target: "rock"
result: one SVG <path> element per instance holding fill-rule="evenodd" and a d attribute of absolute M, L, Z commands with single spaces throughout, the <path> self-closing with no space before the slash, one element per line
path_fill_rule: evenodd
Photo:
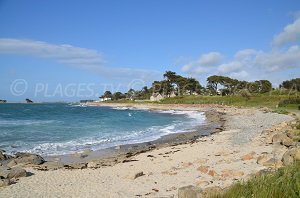
<path fill-rule="evenodd" d="M 259 156 L 257 159 L 257 164 L 263 165 L 264 162 L 268 161 L 268 157 L 265 155 L 261 155 L 263 156 Z"/>
<path fill-rule="evenodd" d="M 287 147 L 289 147 L 295 145 L 294 141 L 290 138 L 288 137 L 286 138 L 282 141 L 282 144 Z"/>
<path fill-rule="evenodd" d="M 23 153 L 17 152 L 15 156 L 16 156 L 15 161 L 17 164 L 21 164 L 28 165 L 28 164 L 35 165 L 39 165 L 45 162 L 45 161 L 41 156 L 34 154 L 27 153 Z"/>
<path fill-rule="evenodd" d="M 227 177 L 240 177 L 244 175 L 244 172 L 240 171 L 237 171 L 225 169 L 224 171 L 223 169 L 221 176 L 226 178 Z"/>
<path fill-rule="evenodd" d="M 14 167 L 16 168 L 12 168 L 10 171 L 10 173 L 9 173 L 7 178 L 10 179 L 14 178 L 17 179 L 15 178 L 26 177 L 27 175 L 27 174 L 26 170 L 18 167 Z"/>
<path fill-rule="evenodd" d="M 0 161 L 5 160 L 5 156 L 0 150 Z"/>
<path fill-rule="evenodd" d="M 10 162 L 6 165 L 11 168 L 12 167 L 16 166 L 17 164 L 17 163 L 14 159 L 10 161 Z"/>
<path fill-rule="evenodd" d="M 243 158 L 240 158 L 244 161 L 248 160 L 252 160 L 253 159 L 255 154 L 257 153 L 254 152 L 250 152 L 252 153 L 249 153 L 241 157 Z"/>
<path fill-rule="evenodd" d="M 272 110 L 266 107 L 262 107 L 260 110 L 264 113 L 268 113 L 273 111 Z"/>
<path fill-rule="evenodd" d="M 263 166 L 277 168 L 282 167 L 282 161 L 274 158 L 272 158 L 262 163 Z"/>
<path fill-rule="evenodd" d="M 6 166 L 0 166 L 0 180 L 1 178 L 4 179 L 8 178 L 8 176 L 10 172 L 10 168 Z"/>
<path fill-rule="evenodd" d="M 87 164 L 87 168 L 91 168 L 95 169 L 101 167 L 101 163 L 100 165 L 99 163 L 95 161 L 92 161 Z"/>
<path fill-rule="evenodd" d="M 300 160 L 300 148 L 295 148 L 291 149 L 285 152 L 282 158 L 282 161 L 284 165 L 288 165 L 294 163 L 294 161 L 299 160 Z"/>
<path fill-rule="evenodd" d="M 188 186 L 182 187 L 178 189 L 178 198 L 200 198 L 201 196 L 202 190 L 201 188 L 190 185 L 191 186 Z"/>
<path fill-rule="evenodd" d="M 201 181 L 197 181 L 196 184 L 198 186 L 206 186 L 210 184 L 208 181 L 202 180 Z"/>
<path fill-rule="evenodd" d="M 46 171 L 49 170 L 56 170 L 64 167 L 64 166 L 61 162 L 49 161 L 47 162 L 46 162 L 38 166 L 34 167 L 35 169 L 40 170 Z"/>
<path fill-rule="evenodd" d="M 272 139 L 272 143 L 275 144 L 280 144 L 284 145 L 288 147 L 294 145 L 294 144 L 293 140 L 286 135 L 287 134 L 282 133 L 278 133 L 274 135 Z"/>
<path fill-rule="evenodd" d="M 133 179 L 135 179 L 144 175 L 143 171 L 139 171 L 141 172 L 136 172 L 138 173 L 134 174 Z"/>
<path fill-rule="evenodd" d="M 0 179 L 0 187 L 3 187 L 11 185 L 10 184 L 10 180 L 8 179 Z"/>
<path fill-rule="evenodd" d="M 203 173 L 207 173 L 209 169 L 209 166 L 201 166 L 197 168 L 197 170 Z"/>
<path fill-rule="evenodd" d="M 218 174 L 213 170 L 209 170 L 208 175 L 212 176 L 213 177 Z"/>
<path fill-rule="evenodd" d="M 12 156 L 4 154 L 5 152 L 5 150 L 1 150 L 0 148 L 0 161 L 5 160 L 12 158 Z"/>
<path fill-rule="evenodd" d="M 77 163 L 73 164 L 67 164 L 63 166 L 67 169 L 83 169 L 87 168 L 87 163 Z"/>

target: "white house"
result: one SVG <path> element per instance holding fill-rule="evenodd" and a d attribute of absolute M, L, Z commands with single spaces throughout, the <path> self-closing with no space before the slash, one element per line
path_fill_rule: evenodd
<path fill-rule="evenodd" d="M 150 96 L 150 101 L 159 101 L 164 98 L 160 93 L 155 93 L 153 94 L 152 94 L 151 98 Z"/>
<path fill-rule="evenodd" d="M 103 97 L 105 98 L 100 97 L 99 101 L 101 101 L 99 102 L 108 101 L 112 100 L 112 98 Z"/>

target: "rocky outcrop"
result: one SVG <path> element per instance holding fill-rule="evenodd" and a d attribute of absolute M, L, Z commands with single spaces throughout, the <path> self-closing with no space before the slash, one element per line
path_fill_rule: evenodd
<path fill-rule="evenodd" d="M 0 149 L 0 161 L 4 160 L 8 160 L 8 159 L 12 158 L 12 156 L 5 154 L 4 155 L 5 151 Z"/>
<path fill-rule="evenodd" d="M 11 169 L 10 168 L 9 173 L 7 177 L 8 179 L 12 179 L 14 178 L 16 179 L 22 177 L 26 177 L 27 175 L 27 174 L 26 170 L 19 167 L 15 167 Z"/>
<path fill-rule="evenodd" d="M 35 154 L 25 153 L 21 153 L 19 152 L 15 154 L 15 159 L 14 159 L 17 165 L 18 164 L 29 165 L 29 164 L 32 165 L 39 165 L 45 162 L 45 160 L 40 156 Z"/>
<path fill-rule="evenodd" d="M 26 177 L 27 175 L 27 174 L 26 170 L 19 167 L 10 168 L 6 166 L 1 166 L 0 169 L 0 175 L 1 179 L 14 179 L 12 178 L 16 179 L 22 177 Z"/>
<path fill-rule="evenodd" d="M 27 174 L 26 170 L 19 167 L 10 168 L 6 166 L 0 166 L 0 187 L 2 187 L 10 185 L 12 182 L 21 177 L 26 177 L 27 175 Z"/>

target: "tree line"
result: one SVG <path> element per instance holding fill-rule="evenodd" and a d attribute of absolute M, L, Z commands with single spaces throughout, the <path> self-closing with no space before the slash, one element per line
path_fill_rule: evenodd
<path fill-rule="evenodd" d="M 206 88 L 202 86 L 199 81 L 194 78 L 181 76 L 172 71 L 166 71 L 163 75 L 163 80 L 159 81 L 154 81 L 151 87 L 144 86 L 141 90 L 130 89 L 125 93 L 119 92 L 111 93 L 110 91 L 106 91 L 100 98 L 110 98 L 113 100 L 128 99 L 137 100 L 135 99 L 143 100 L 148 99 L 154 94 L 160 94 L 165 97 L 179 96 L 184 95 L 238 95 L 266 93 L 272 91 L 272 83 L 267 80 L 258 80 L 253 82 L 243 81 L 224 76 L 214 75 L 207 77 L 207 83 Z M 294 89 L 300 91 L 300 78 L 283 81 L 279 88 Z"/>

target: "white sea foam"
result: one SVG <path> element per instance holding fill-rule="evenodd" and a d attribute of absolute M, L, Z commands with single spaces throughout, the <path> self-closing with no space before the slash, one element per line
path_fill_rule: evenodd
<path fill-rule="evenodd" d="M 0 127 L 1 125 L 10 126 L 27 125 L 39 125 L 55 123 L 62 123 L 62 121 L 52 120 L 0 120 Z"/>
<path fill-rule="evenodd" d="M 99 136 L 95 135 L 87 137 L 79 137 L 75 139 L 62 142 L 51 142 L 51 140 L 48 142 L 37 142 L 34 144 L 28 144 L 20 142 L 16 143 L 17 148 L 6 149 L 10 152 L 21 151 L 41 154 L 42 155 L 57 155 L 73 153 L 77 151 L 82 150 L 88 148 L 95 150 L 116 146 L 116 145 L 138 143 L 156 140 L 162 136 L 173 133 L 186 132 L 192 131 L 197 126 L 204 123 L 205 119 L 205 116 L 203 112 L 193 111 L 185 111 L 169 110 L 167 111 L 159 110 L 153 112 L 175 115 L 182 115 L 189 119 L 176 119 L 177 121 L 166 125 L 154 126 L 149 127 L 139 131 L 128 131 L 125 133 L 120 133 L 120 130 L 116 133 L 113 132 L 109 134 Z M 39 125 L 60 122 L 55 120 L 0 120 L 0 125 Z M 122 107 L 117 108 L 112 108 L 118 110 L 127 110 L 133 108 Z M 78 106 L 78 104 L 71 104 L 68 106 Z M 136 110 L 149 110 L 147 109 L 133 109 Z M 127 115 L 135 115 L 131 113 Z"/>

